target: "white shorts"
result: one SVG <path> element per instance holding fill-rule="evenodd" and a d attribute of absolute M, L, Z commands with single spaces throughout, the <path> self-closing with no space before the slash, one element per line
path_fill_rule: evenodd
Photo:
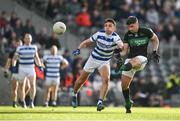
<path fill-rule="evenodd" d="M 90 73 L 94 72 L 95 69 L 99 69 L 98 70 L 104 66 L 107 66 L 110 72 L 110 61 L 109 60 L 107 61 L 102 61 L 94 59 L 92 56 L 90 56 L 85 65 L 83 69 L 87 72 L 91 72 Z"/>
<path fill-rule="evenodd" d="M 59 85 L 60 83 L 60 78 L 54 78 L 46 77 L 45 84 L 46 86 L 55 85 Z"/>
<path fill-rule="evenodd" d="M 147 58 L 144 56 L 135 56 L 140 59 L 138 60 L 140 60 L 142 64 L 141 64 L 140 68 L 136 69 L 132 69 L 129 71 L 124 71 L 123 70 L 122 75 L 125 75 L 129 77 L 133 77 L 136 72 L 142 70 L 143 70 L 147 63 Z M 126 59 L 124 64 L 126 64 L 132 59 Z"/>
<path fill-rule="evenodd" d="M 25 81 L 23 80 L 27 77 L 28 79 L 28 77 L 32 77 L 36 76 L 35 69 L 33 68 L 27 68 L 19 67 L 19 72 L 18 73 L 20 81 L 20 82 Z"/>
<path fill-rule="evenodd" d="M 16 74 L 17 73 L 13 73 L 11 77 L 11 80 L 14 80 L 19 81 L 19 77 L 18 73 Z"/>

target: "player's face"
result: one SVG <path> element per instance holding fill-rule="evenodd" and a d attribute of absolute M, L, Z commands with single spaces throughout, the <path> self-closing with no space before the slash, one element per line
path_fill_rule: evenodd
<path fill-rule="evenodd" d="M 139 23 L 137 21 L 136 23 L 128 25 L 128 31 L 132 32 L 133 33 L 138 32 L 139 27 Z"/>
<path fill-rule="evenodd" d="M 52 46 L 51 50 L 51 54 L 54 55 L 58 54 L 57 53 L 57 49 L 58 50 L 56 46 Z"/>
<path fill-rule="evenodd" d="M 104 24 L 104 27 L 106 34 L 110 35 L 110 33 L 111 35 L 113 31 L 114 33 L 115 29 L 115 25 L 113 23 L 109 22 L 108 22 Z"/>
<path fill-rule="evenodd" d="M 25 34 L 24 39 L 24 43 L 26 44 L 30 44 L 32 41 L 32 36 L 29 34 Z"/>

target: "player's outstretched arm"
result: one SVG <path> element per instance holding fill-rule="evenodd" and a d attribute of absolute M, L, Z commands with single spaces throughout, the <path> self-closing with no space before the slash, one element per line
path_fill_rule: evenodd
<path fill-rule="evenodd" d="M 89 39 L 87 39 L 82 42 L 80 44 L 78 48 L 79 49 L 86 48 L 94 42 Z"/>
<path fill-rule="evenodd" d="M 155 58 L 155 60 L 158 64 L 160 56 L 159 55 L 157 52 L 159 47 L 159 40 L 156 34 L 154 32 L 152 37 L 151 40 L 153 47 L 153 51 L 152 56 L 154 60 Z"/>
<path fill-rule="evenodd" d="M 157 51 L 159 47 L 159 40 L 156 34 L 154 33 L 151 39 L 151 40 L 153 47 L 153 51 Z"/>
<path fill-rule="evenodd" d="M 43 65 L 41 61 L 37 52 L 35 54 L 35 61 L 38 66 L 42 68 L 43 68 Z"/>
<path fill-rule="evenodd" d="M 79 49 L 73 50 L 73 53 L 71 54 L 75 55 L 79 55 L 80 53 L 80 49 L 85 48 L 86 48 L 92 44 L 94 42 L 90 40 L 92 39 L 87 39 L 82 42 L 80 44 L 78 48 Z"/>
<path fill-rule="evenodd" d="M 66 68 L 69 64 L 69 63 L 65 58 L 62 63 L 62 68 L 61 66 L 62 69 Z"/>

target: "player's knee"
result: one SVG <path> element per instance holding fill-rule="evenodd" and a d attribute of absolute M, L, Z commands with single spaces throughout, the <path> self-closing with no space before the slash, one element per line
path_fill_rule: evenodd
<path fill-rule="evenodd" d="M 133 67 L 139 67 L 141 65 L 141 61 L 137 58 L 133 58 L 135 59 L 130 60 L 130 64 L 131 63 Z"/>

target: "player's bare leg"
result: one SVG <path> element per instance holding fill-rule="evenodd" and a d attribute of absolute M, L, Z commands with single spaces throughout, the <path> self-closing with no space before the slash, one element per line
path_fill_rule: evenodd
<path fill-rule="evenodd" d="M 53 85 L 52 88 L 52 106 L 56 106 L 57 96 L 58 89 L 58 85 Z"/>
<path fill-rule="evenodd" d="M 122 74 L 121 80 L 122 82 L 122 86 L 123 94 L 125 101 L 126 105 L 125 103 L 126 111 L 126 113 L 131 113 L 131 107 L 133 102 L 130 97 L 130 91 L 129 87 L 132 81 L 133 77 L 130 77 Z M 140 58 L 136 58 L 136 57 L 132 59 L 128 62 L 128 63 L 124 65 L 124 71 L 129 71 L 133 68 L 136 69 L 140 68 L 141 64 L 140 60 L 138 59 Z"/>
<path fill-rule="evenodd" d="M 44 101 L 44 106 L 48 107 L 50 98 L 51 86 L 46 86 L 45 88 Z"/>
<path fill-rule="evenodd" d="M 36 93 L 36 76 L 31 76 L 28 78 L 31 86 L 30 91 L 30 108 L 34 108 L 34 102 L 33 104 Z"/>
<path fill-rule="evenodd" d="M 99 99 L 97 103 L 97 111 L 100 111 L 104 109 L 103 101 L 106 96 L 108 89 L 110 77 L 110 71 L 109 66 L 105 66 L 107 65 L 103 66 L 103 67 L 99 69 L 99 72 L 102 78 L 103 84 L 102 82 L 102 87 L 101 87 Z"/>
<path fill-rule="evenodd" d="M 79 90 L 83 85 L 89 76 L 90 73 L 83 70 L 79 78 L 77 79 L 75 83 L 73 96 L 72 99 L 72 105 L 75 109 L 76 108 L 78 104 L 77 99 L 77 94 Z"/>
<path fill-rule="evenodd" d="M 30 84 L 30 83 L 28 79 L 26 79 L 25 90 L 25 94 L 26 96 L 29 92 L 31 87 Z"/>
<path fill-rule="evenodd" d="M 20 105 L 24 108 L 26 108 L 25 97 L 25 90 L 26 78 L 21 82 L 19 82 L 19 86 L 20 96 Z"/>
<path fill-rule="evenodd" d="M 11 91 L 13 103 L 13 107 L 17 107 L 17 95 L 18 87 L 18 83 L 14 78 L 12 81 L 12 90 Z"/>

